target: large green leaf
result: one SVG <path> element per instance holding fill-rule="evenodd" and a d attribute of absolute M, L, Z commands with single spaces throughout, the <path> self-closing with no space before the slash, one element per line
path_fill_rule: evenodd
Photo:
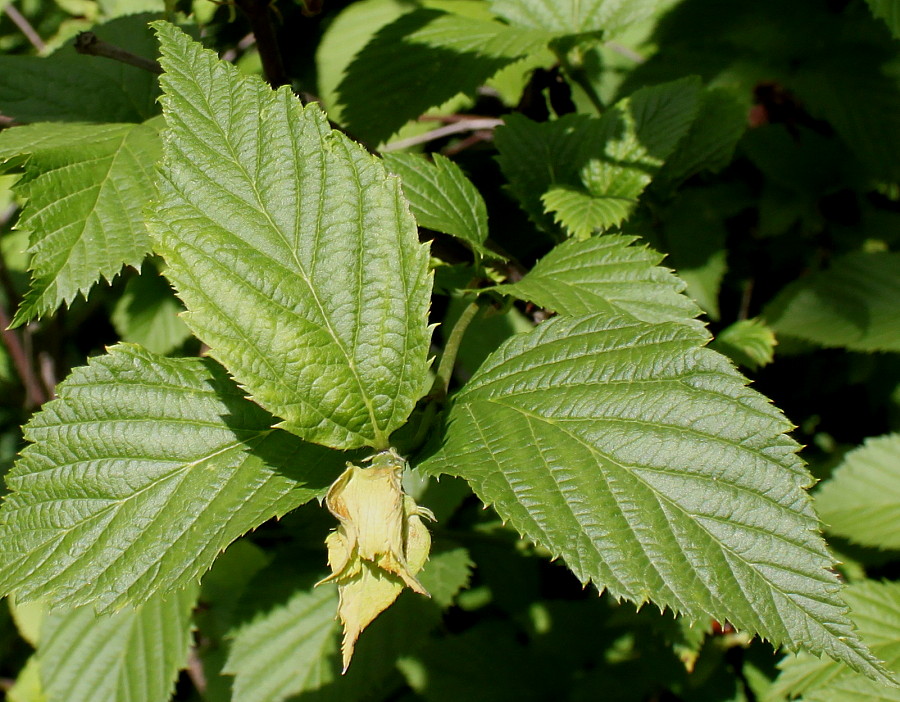
<path fill-rule="evenodd" d="M 132 345 L 120 345 L 75 371 L 58 388 L 58 399 L 48 404 L 25 426 L 25 438 L 31 442 L 5 480 L 11 491 L 0 510 L 0 591 L 16 590 L 22 600 L 45 596 L 52 602 L 75 606 L 92 603 L 102 610 L 143 601 L 151 595 L 187 585 L 208 569 L 219 552 L 239 535 L 323 493 L 338 472 L 341 454 L 302 442 L 291 434 L 272 428 L 275 418 L 245 399 L 223 369 L 209 359 L 175 359 L 158 356 Z"/>
<path fill-rule="evenodd" d="M 170 699 L 179 670 L 186 666 L 191 637 L 191 612 L 197 601 L 198 587 L 193 584 L 175 593 L 156 593 L 137 607 L 128 607 L 106 615 L 97 615 L 91 606 L 50 611 L 44 620 L 37 655 L 43 687 L 49 700 L 64 700 L 68 702 L 163 702 Z"/>
<path fill-rule="evenodd" d="M 837 662 L 819 659 L 805 653 L 786 658 L 779 665 L 783 670 L 770 691 L 770 699 L 779 699 L 781 695 L 800 696 L 806 702 L 900 702 L 900 690 L 880 685 Z M 860 636 L 870 645 L 872 650 L 895 675 L 900 675 L 900 583 L 886 583 L 865 581 L 847 586 L 845 597 L 851 608 L 851 618 L 859 628 Z"/>
<path fill-rule="evenodd" d="M 499 292 L 517 297 L 565 315 L 581 315 L 602 312 L 610 315 L 626 313 L 646 322 L 659 322 L 692 319 L 700 310 L 682 292 L 686 286 L 667 269 L 659 266 L 664 256 L 645 246 L 632 245 L 638 238 L 624 235 L 602 235 L 583 241 L 568 241 L 555 248 L 518 282 L 493 288 Z"/>
<path fill-rule="evenodd" d="M 687 133 L 699 110 L 700 84 L 697 78 L 685 79 L 643 89 L 620 101 L 598 120 L 575 114 L 552 122 L 536 123 L 519 116 L 507 117 L 505 127 L 496 129 L 498 160 L 513 193 L 533 220 L 547 231 L 555 231 L 557 222 L 574 235 L 583 238 L 595 230 L 617 225 L 632 212 L 640 195 L 679 142 Z"/>
<path fill-rule="evenodd" d="M 816 506 L 829 531 L 861 544 L 886 549 L 900 549 L 900 433 L 867 439 L 863 446 L 849 453 L 830 478 L 822 484 L 816 495 Z"/>
<path fill-rule="evenodd" d="M 511 23 L 530 28 L 546 30 L 561 35 L 571 35 L 599 31 L 610 31 L 650 17 L 659 7 L 668 4 L 665 0 L 492 0 L 491 7 L 494 12 Z"/>
<path fill-rule="evenodd" d="M 434 154 L 432 164 L 420 156 L 412 154 L 388 154 L 384 157 L 387 168 L 402 179 L 403 191 L 410 203 L 411 210 L 420 226 L 455 236 L 463 240 L 477 253 L 492 255 L 483 245 L 488 235 L 487 211 L 485 202 L 476 188 L 455 163 L 439 154 Z"/>
<path fill-rule="evenodd" d="M 856 351 L 900 351 L 900 281 L 900 253 L 892 252 L 867 253 L 857 252 L 834 260 L 829 269 L 803 278 L 788 286 L 765 310 L 764 315 L 775 332 L 831 347 L 843 347 Z"/>
<path fill-rule="evenodd" d="M 550 35 L 542 31 L 510 27 L 501 23 L 424 9 L 407 13 L 381 29 L 351 62 L 338 89 L 341 105 L 341 115 L 351 133 L 374 146 L 386 139 L 408 121 L 417 117 L 428 109 L 442 104 L 459 93 L 473 94 L 477 88 L 502 68 L 546 45 Z"/>
<path fill-rule="evenodd" d="M 52 312 L 61 304 L 70 304 L 79 293 L 85 295 L 100 278 L 110 281 L 124 265 L 138 266 L 151 248 L 143 221 L 143 209 L 153 192 L 153 168 L 161 152 L 158 133 L 153 126 L 136 124 L 86 124 L 41 123 L 6 130 L 0 133 L 0 161 L 27 155 L 23 177 L 15 187 L 16 194 L 28 200 L 18 226 L 30 233 L 32 283 L 14 318 L 14 324 L 18 325 Z"/>
<path fill-rule="evenodd" d="M 649 600 L 700 621 L 710 616 L 758 634 L 772 642 L 830 655 L 881 681 L 889 679 L 859 639 L 846 616 L 831 558 L 817 530 L 818 521 L 805 491 L 813 481 L 795 454 L 798 445 L 784 434 L 792 425 L 762 396 L 750 389 L 726 358 L 703 347 L 709 336 L 695 325 L 676 322 L 649 324 L 631 318 L 600 315 L 555 318 L 511 339 L 489 357 L 454 400 L 442 448 L 422 466 L 432 474 L 447 473 L 465 478 L 480 497 L 525 536 L 563 558 L 579 579 L 640 604 Z"/>
<path fill-rule="evenodd" d="M 3 113 L 21 122 L 55 121 L 116 122 L 141 122 L 160 112 L 156 102 L 159 92 L 157 77 L 151 73 L 118 61 L 78 54 L 73 46 L 74 39 L 47 58 L 24 56 L 0 56 L 0 103 Z M 130 15 L 98 26 L 92 29 L 102 40 L 148 58 L 154 58 L 157 48 L 152 34 L 147 25 L 153 15 Z"/>
<path fill-rule="evenodd" d="M 317 105 L 303 107 L 287 87 L 275 93 L 258 78 L 244 76 L 167 23 L 156 24 L 163 49 L 164 112 L 168 126 L 163 171 L 149 227 L 168 266 L 166 272 L 187 307 L 186 322 L 259 404 L 284 420 L 281 426 L 308 440 L 338 448 L 387 445 L 389 433 L 403 424 L 426 387 L 430 333 L 427 318 L 431 287 L 427 247 L 418 243 L 415 223 L 400 190 L 399 178 L 389 176 L 379 160 L 329 126 Z"/>

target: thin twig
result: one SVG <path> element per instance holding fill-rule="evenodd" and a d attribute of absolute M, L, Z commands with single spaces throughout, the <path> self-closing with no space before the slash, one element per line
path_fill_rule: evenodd
<path fill-rule="evenodd" d="M 45 48 L 45 44 L 42 39 L 28 21 L 12 4 L 8 4 L 3 9 L 11 20 L 28 40 L 37 51 L 42 52 Z"/>
<path fill-rule="evenodd" d="M 228 62 L 232 62 L 236 60 L 238 56 L 254 45 L 256 40 L 254 34 L 250 33 L 242 38 L 235 46 L 224 51 L 220 56 L 220 60 Z"/>
<path fill-rule="evenodd" d="M 0 303 L 0 337 L 8 352 L 25 389 L 25 409 L 30 410 L 40 406 L 48 399 L 29 355 L 26 351 L 18 332 L 8 328 L 11 322 L 5 303 Z"/>
<path fill-rule="evenodd" d="M 614 52 L 637 63 L 643 63 L 646 61 L 645 57 L 628 47 L 614 41 L 610 41 L 605 43 L 605 46 Z"/>
<path fill-rule="evenodd" d="M 202 661 L 195 646 L 191 648 L 188 655 L 187 666 L 187 674 L 197 691 L 203 696 L 207 689 L 207 683 Z"/>
<path fill-rule="evenodd" d="M 491 130 L 503 124 L 503 120 L 494 118 L 486 118 L 484 119 L 473 119 L 451 123 L 422 134 L 393 142 L 386 145 L 380 151 L 387 152 L 403 149 L 454 134 L 470 131 Z"/>
<path fill-rule="evenodd" d="M 429 396 L 433 397 L 440 401 L 447 396 L 457 355 L 466 330 L 481 308 L 477 301 L 473 301 L 465 308 L 456 321 L 445 344 L 431 390 Z"/>
<path fill-rule="evenodd" d="M 159 64 L 154 60 L 139 56 L 119 47 L 102 40 L 92 32 L 82 32 L 77 35 L 74 46 L 76 52 L 81 54 L 97 56 L 113 59 L 142 69 L 158 75 L 164 72 Z"/>

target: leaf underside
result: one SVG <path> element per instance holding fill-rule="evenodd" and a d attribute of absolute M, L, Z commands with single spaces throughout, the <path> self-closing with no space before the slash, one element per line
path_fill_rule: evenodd
<path fill-rule="evenodd" d="M 386 447 L 388 434 L 402 425 L 425 388 L 431 330 L 426 321 L 431 289 L 427 246 L 418 243 L 415 223 L 402 196 L 398 178 L 388 175 L 379 160 L 329 126 L 317 105 L 303 107 L 287 87 L 275 92 L 257 78 L 244 76 L 171 26 L 156 24 L 163 50 L 163 103 L 167 126 L 159 200 L 153 209 L 149 229 L 168 265 L 166 272 L 187 307 L 186 322 L 259 404 L 284 420 L 281 426 L 308 440 L 337 448 Z"/>
<path fill-rule="evenodd" d="M 164 358 L 132 345 L 120 345 L 76 371 L 58 387 L 59 399 L 50 402 L 25 426 L 25 438 L 31 442 L 5 480 L 11 491 L 0 510 L 0 591 L 16 590 L 21 600 L 45 596 L 51 602 L 74 606 L 92 604 L 104 611 L 188 585 L 207 570 L 221 550 L 241 534 L 322 494 L 337 474 L 343 457 L 338 453 L 304 443 L 291 434 L 271 427 L 275 419 L 245 398 L 220 366 L 208 359 Z"/>
<path fill-rule="evenodd" d="M 581 581 L 591 581 L 614 596 L 670 608 L 699 622 L 710 616 L 758 634 L 772 642 L 832 656 L 881 681 L 890 680 L 858 638 L 846 616 L 831 559 L 817 530 L 817 519 L 805 490 L 813 481 L 796 456 L 797 444 L 785 435 L 791 424 L 763 397 L 751 389 L 723 356 L 702 347 L 708 338 L 704 330 L 682 323 L 645 324 L 632 318 L 592 315 L 556 318 L 510 340 L 488 358 L 454 401 L 443 448 L 423 465 L 429 473 L 459 475 L 523 535 L 562 557 Z"/>
<path fill-rule="evenodd" d="M 107 615 L 96 615 L 90 606 L 67 610 L 51 610 L 44 620 L 37 654 L 43 687 L 49 699 L 70 702 L 157 702 L 168 699 L 173 691 L 179 670 L 186 665 L 191 638 L 191 612 L 197 601 L 198 587 L 192 585 L 176 593 L 156 594 L 135 608 L 129 607 Z"/>
<path fill-rule="evenodd" d="M 882 549 L 900 549 L 900 434 L 896 433 L 868 439 L 863 446 L 849 453 L 827 481 L 823 482 L 816 494 L 816 507 L 829 531 L 861 544 Z"/>

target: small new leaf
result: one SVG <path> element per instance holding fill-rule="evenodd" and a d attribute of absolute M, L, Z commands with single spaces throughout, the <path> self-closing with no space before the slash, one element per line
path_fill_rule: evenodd
<path fill-rule="evenodd" d="M 402 491 L 401 478 L 406 462 L 390 449 L 374 456 L 370 467 L 361 467 L 351 464 L 329 489 L 326 499 L 326 506 L 340 522 L 340 526 L 327 537 L 328 559 L 333 574 L 319 583 L 337 582 L 340 594 L 339 615 L 344 627 L 344 638 L 342 643 L 343 671 L 347 670 L 358 638 L 362 630 L 393 602 L 405 586 L 425 596 L 429 594 L 415 576 L 423 567 L 430 551 L 430 536 L 422 521 L 422 516 L 433 520 L 434 516 Z"/>

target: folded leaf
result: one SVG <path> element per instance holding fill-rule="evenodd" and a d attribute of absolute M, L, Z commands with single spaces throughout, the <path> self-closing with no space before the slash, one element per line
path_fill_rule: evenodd
<path fill-rule="evenodd" d="M 426 387 L 430 334 L 427 317 L 431 288 L 427 247 L 418 243 L 416 226 L 400 191 L 399 179 L 388 175 L 379 160 L 329 126 L 317 105 L 303 107 L 287 87 L 275 93 L 258 78 L 244 76 L 169 24 L 156 24 L 163 50 L 164 113 L 169 127 L 158 200 L 151 215 L 151 232 L 168 265 L 166 272 L 188 309 L 184 320 L 258 403 L 284 420 L 281 426 L 308 440 L 337 448 L 386 447 L 388 434 L 403 424 Z"/>
<path fill-rule="evenodd" d="M 46 596 L 50 602 L 75 606 L 92 603 L 102 610 L 143 601 L 155 593 L 186 586 L 208 569 L 219 552 L 238 536 L 324 492 L 339 471 L 343 455 L 302 442 L 291 434 L 272 428 L 275 419 L 245 398 L 223 369 L 209 359 L 165 358 L 131 345 L 120 345 L 75 371 L 58 388 L 58 399 L 49 403 L 25 426 L 25 438 L 31 442 L 5 480 L 11 491 L 0 510 L 0 591 L 16 590 L 22 600 Z"/>
<path fill-rule="evenodd" d="M 682 323 L 653 324 L 602 315 L 555 318 L 511 339 L 487 359 L 455 399 L 441 450 L 422 465 L 427 472 L 460 476 L 522 534 L 561 556 L 579 579 L 638 603 L 652 601 L 698 620 L 712 617 L 758 634 L 773 642 L 831 656 L 880 681 L 891 680 L 860 641 L 848 619 L 831 559 L 817 530 L 817 519 L 805 490 L 813 481 L 795 454 L 797 445 L 783 433 L 792 426 L 765 398 L 752 390 L 724 357 L 703 347 L 708 338 L 702 329 Z"/>

